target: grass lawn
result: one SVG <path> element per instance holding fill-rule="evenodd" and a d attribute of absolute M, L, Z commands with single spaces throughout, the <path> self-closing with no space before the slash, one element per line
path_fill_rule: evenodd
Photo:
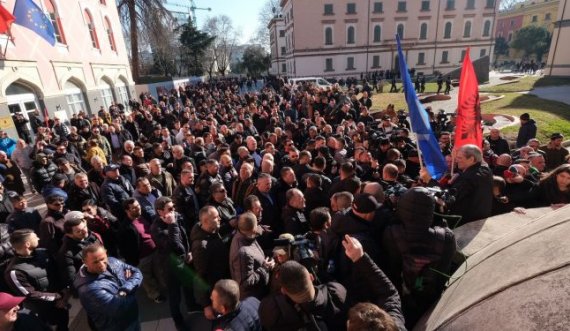
<path fill-rule="evenodd" d="M 548 142 L 551 134 L 555 132 L 560 132 L 566 137 L 570 137 L 570 106 L 559 102 L 542 99 L 533 95 L 514 93 L 506 93 L 504 98 L 499 100 L 482 104 L 481 107 L 483 113 L 511 115 L 517 117 L 526 112 L 530 114 L 531 118 L 535 120 L 538 128 L 537 137 L 542 143 Z M 519 126 L 513 126 L 502 129 L 502 132 L 507 139 L 515 142 Z"/>
<path fill-rule="evenodd" d="M 519 92 L 528 91 L 533 89 L 537 87 L 542 87 L 562 85 L 570 85 L 570 78 L 556 77 L 544 76 L 546 77 L 531 76 L 527 76 L 520 79 L 510 82 L 505 80 L 505 84 L 502 84 L 489 87 L 484 87 L 480 88 L 480 92 L 501 93 Z"/>
<path fill-rule="evenodd" d="M 402 84 L 398 83 L 396 85 L 400 92 L 398 93 L 389 93 L 391 85 L 389 82 L 384 86 L 384 93 L 376 93 L 375 91 L 372 97 L 373 104 L 371 112 L 375 112 L 383 110 L 387 107 L 388 104 L 394 104 L 396 110 L 403 109 L 407 110 L 407 105 L 405 100 L 404 93 L 401 92 L 402 88 Z M 437 83 L 426 83 L 425 93 L 437 93 Z M 443 85 L 442 93 L 445 86 Z"/>

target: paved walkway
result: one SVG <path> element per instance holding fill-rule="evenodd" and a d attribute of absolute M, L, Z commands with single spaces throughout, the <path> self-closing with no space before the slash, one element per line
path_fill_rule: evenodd
<path fill-rule="evenodd" d="M 529 92 L 528 93 L 539 97 L 545 99 L 562 102 L 570 105 L 570 85 L 561 85 L 563 86 L 558 86 L 544 87 L 536 88 Z"/>

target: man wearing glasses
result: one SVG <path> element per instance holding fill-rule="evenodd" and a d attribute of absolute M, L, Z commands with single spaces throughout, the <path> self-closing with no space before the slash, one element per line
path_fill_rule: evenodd
<path fill-rule="evenodd" d="M 64 235 L 64 225 L 65 221 L 64 216 L 68 211 L 64 207 L 64 198 L 58 195 L 51 195 L 46 198 L 47 212 L 44 218 L 40 223 L 39 230 L 39 236 L 42 248 L 46 248 L 51 256 L 54 257 L 61 246 Z"/>

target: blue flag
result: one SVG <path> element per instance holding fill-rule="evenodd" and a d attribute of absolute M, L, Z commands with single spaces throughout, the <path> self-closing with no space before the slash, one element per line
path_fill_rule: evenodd
<path fill-rule="evenodd" d="M 441 178 L 446 173 L 447 165 L 436 138 L 429 123 L 428 114 L 418 99 L 407 68 L 406 61 L 401 48 L 399 35 L 396 35 L 398 49 L 399 65 L 401 77 L 406 100 L 408 107 L 412 130 L 416 135 L 419 147 L 423 160 L 428 171 L 431 176 L 436 179 Z"/>
<path fill-rule="evenodd" d="M 42 10 L 42 9 L 31 0 L 17 0 L 15 6 L 13 14 L 15 17 L 15 23 L 31 30 L 43 38 L 52 45 L 54 45 L 56 41 L 54 28 L 50 19 Z"/>

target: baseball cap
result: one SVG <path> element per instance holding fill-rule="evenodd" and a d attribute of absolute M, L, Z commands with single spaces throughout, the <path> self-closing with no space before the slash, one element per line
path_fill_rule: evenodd
<path fill-rule="evenodd" d="M 104 172 L 112 171 L 116 170 L 120 168 L 120 166 L 116 164 L 110 164 L 104 167 Z"/>
<path fill-rule="evenodd" d="M 4 292 L 0 292 L 0 310 L 8 310 L 20 304 L 25 298 L 26 297 L 16 297 Z"/>
<path fill-rule="evenodd" d="M 363 213 L 369 213 L 373 212 L 378 208 L 381 206 L 371 194 L 365 193 L 360 194 L 356 195 L 353 204 L 353 209 L 358 212 Z"/>
<path fill-rule="evenodd" d="M 64 219 L 66 222 L 69 221 L 81 220 L 85 218 L 83 212 L 77 211 L 69 211 L 66 215 L 65 213 Z"/>

